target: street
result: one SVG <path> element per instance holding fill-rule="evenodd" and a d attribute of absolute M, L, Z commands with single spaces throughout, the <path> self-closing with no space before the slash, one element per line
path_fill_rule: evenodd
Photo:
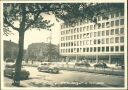
<path fill-rule="evenodd" d="M 41 84 L 44 83 L 54 83 L 52 82 L 56 83 L 67 82 L 69 83 L 74 82 L 86 82 L 100 84 L 107 87 L 123 87 L 124 83 L 124 76 L 120 76 L 108 75 L 101 74 L 91 73 L 83 72 L 71 71 L 61 70 L 59 74 L 55 74 L 42 72 L 39 72 L 36 67 L 29 67 L 25 66 L 27 67 L 23 67 L 30 72 L 30 76 L 28 80 L 24 80 L 20 82 L 27 86 L 32 87 L 41 87 Z M 6 80 L 7 82 L 7 78 L 5 78 Z"/>

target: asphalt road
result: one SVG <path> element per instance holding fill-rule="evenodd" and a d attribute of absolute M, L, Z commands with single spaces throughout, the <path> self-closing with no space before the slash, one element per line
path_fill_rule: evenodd
<path fill-rule="evenodd" d="M 30 81 L 34 81 L 38 83 L 43 81 L 47 81 L 60 82 L 71 82 L 75 81 L 82 82 L 88 82 L 99 83 L 104 84 L 110 86 L 108 85 L 113 86 L 123 86 L 124 84 L 124 77 L 122 76 L 106 75 L 101 74 L 89 73 L 83 72 L 71 71 L 67 71 L 61 70 L 59 74 L 54 74 L 42 72 L 38 72 L 37 68 L 33 67 L 26 67 L 25 66 L 26 70 L 30 71 L 31 75 L 30 73 L 30 80 L 28 80 L 28 81 L 32 80 Z"/>
<path fill-rule="evenodd" d="M 20 82 L 24 84 L 27 86 L 35 87 L 32 84 L 33 82 L 37 84 L 39 84 L 43 82 L 58 82 L 56 83 L 63 82 L 72 82 L 76 81 L 80 82 L 84 82 L 97 83 L 102 84 L 109 87 L 115 87 L 113 86 L 118 87 L 116 86 L 121 87 L 123 87 L 124 83 L 124 77 L 122 76 L 107 75 L 101 74 L 90 73 L 84 72 L 71 71 L 67 71 L 61 70 L 59 74 L 54 74 L 42 72 L 39 72 L 36 67 L 23 67 L 30 72 L 30 76 L 28 80 L 24 80 Z M 4 81 L 6 82 L 8 80 Z M 6 79 L 8 78 L 4 78 Z"/>

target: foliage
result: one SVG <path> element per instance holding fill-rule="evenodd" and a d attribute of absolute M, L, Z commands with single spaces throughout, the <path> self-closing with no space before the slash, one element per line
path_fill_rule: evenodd
<path fill-rule="evenodd" d="M 15 30 L 19 30 L 17 29 L 21 28 L 22 24 L 24 24 L 24 31 L 28 30 L 26 29 L 37 28 L 41 28 L 43 29 L 50 28 L 50 26 L 54 24 L 50 24 L 49 26 L 50 21 L 46 20 L 43 18 L 41 13 L 51 15 L 49 14 L 54 14 L 57 20 L 61 19 L 62 20 L 67 24 L 71 24 L 78 21 L 86 19 L 90 20 L 94 22 L 97 22 L 96 18 L 98 15 L 102 15 L 105 19 L 107 17 L 105 13 L 104 15 L 104 12 L 109 12 L 116 9 L 119 10 L 124 8 L 124 7 L 123 3 L 37 3 L 28 3 L 24 4 L 16 3 L 7 3 L 5 4 L 4 5 L 4 28 L 5 32 L 9 31 L 9 27 L 13 28 Z M 15 28 L 14 23 L 17 22 L 19 23 L 18 27 L 16 27 Z M 6 34 L 8 34 L 7 32 Z"/>

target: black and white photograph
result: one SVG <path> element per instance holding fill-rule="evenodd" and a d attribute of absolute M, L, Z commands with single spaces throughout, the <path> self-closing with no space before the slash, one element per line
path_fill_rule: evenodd
<path fill-rule="evenodd" d="M 73 90 L 72 89 L 80 90 L 83 89 L 96 90 L 102 89 L 110 90 L 108 89 L 119 90 L 127 90 L 127 27 L 127 4 L 126 0 L 117 0 L 121 2 L 119 2 L 106 0 L 106 2 L 98 2 L 99 0 L 94 1 L 92 0 L 78 2 L 74 0 L 67 2 L 59 0 L 54 2 L 51 0 L 51 3 L 49 0 L 43 1 L 23 1 L 11 2 L 2 0 L 1 3 L 1 38 L 1 61 L 1 90 L 23 90 L 27 89 L 33 90 L 38 89 L 42 90 L 49 89 Z"/>

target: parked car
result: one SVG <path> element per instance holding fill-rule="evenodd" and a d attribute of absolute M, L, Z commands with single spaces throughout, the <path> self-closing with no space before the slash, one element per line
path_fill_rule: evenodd
<path fill-rule="evenodd" d="M 57 66 L 52 66 L 51 62 L 50 64 L 48 63 L 44 63 L 42 64 L 37 68 L 39 72 L 43 71 L 44 72 L 51 73 L 55 73 L 55 74 L 59 73 L 59 68 L 55 67 Z"/>
<path fill-rule="evenodd" d="M 105 63 L 97 63 L 93 66 L 95 67 L 104 68 L 108 68 L 107 64 Z"/>
<path fill-rule="evenodd" d="M 15 73 L 15 65 L 10 66 L 12 65 L 6 65 L 4 71 L 4 76 L 10 77 L 13 78 Z M 30 74 L 29 71 L 26 70 L 22 68 L 21 71 L 20 77 L 21 81 L 23 79 L 28 79 Z"/>
<path fill-rule="evenodd" d="M 81 66 L 90 67 L 90 64 L 89 63 L 84 61 L 85 62 L 76 62 L 75 65 L 77 66 Z"/>

